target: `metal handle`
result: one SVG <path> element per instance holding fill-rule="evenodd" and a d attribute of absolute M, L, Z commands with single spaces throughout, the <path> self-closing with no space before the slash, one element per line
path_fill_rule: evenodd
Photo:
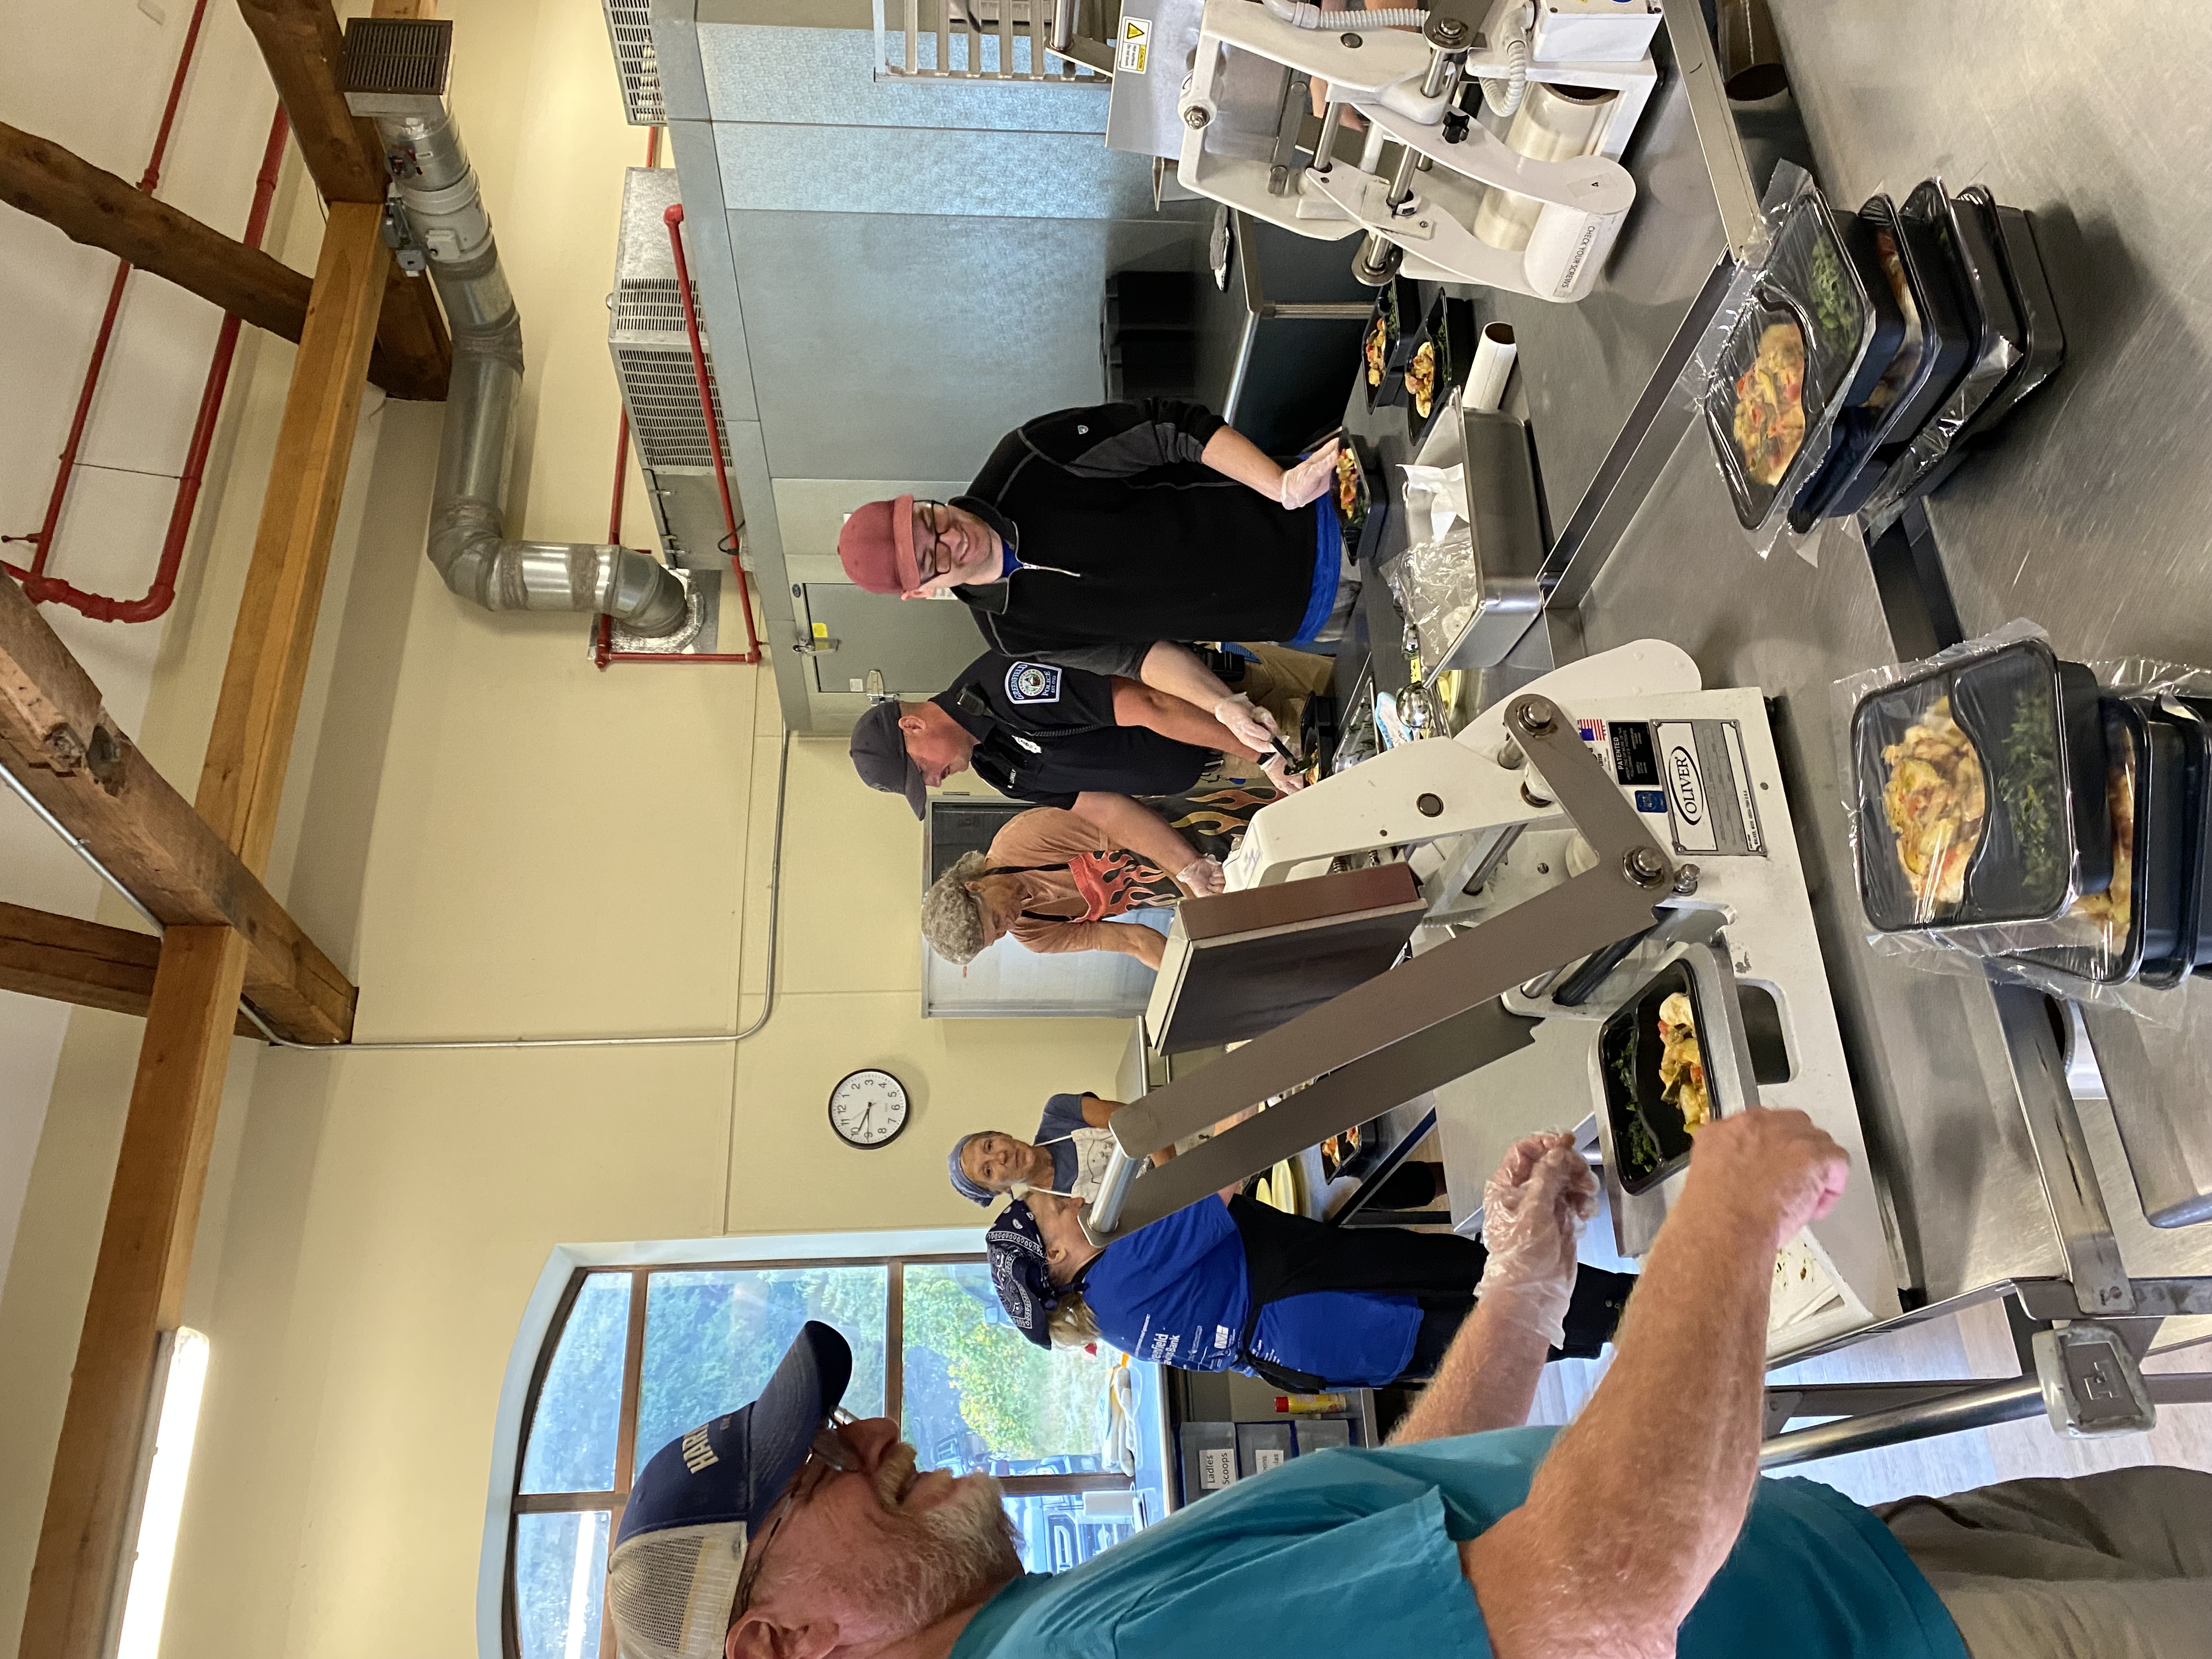
<path fill-rule="evenodd" d="M 1080 1218 L 1086 1234 L 1094 1243 L 1115 1232 L 1129 1189 L 1141 1165 L 1139 1159 L 1132 1158 L 1118 1143 L 1112 1146 L 1097 1195 Z"/>
<path fill-rule="evenodd" d="M 1065 53 L 1073 38 L 1077 3 L 1077 0 L 1054 0 L 1049 42 L 1052 50 Z"/>

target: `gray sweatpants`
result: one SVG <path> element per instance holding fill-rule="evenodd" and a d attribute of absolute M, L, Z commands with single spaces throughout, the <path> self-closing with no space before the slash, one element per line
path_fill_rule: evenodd
<path fill-rule="evenodd" d="M 1939 1498 L 1913 1498 L 1874 1508 L 1937 1591 L 1975 1659 L 2203 1659 L 2212 1651 L 2212 1474 L 2163 1466 L 2112 1470 L 2073 1479 L 2022 1479 Z"/>

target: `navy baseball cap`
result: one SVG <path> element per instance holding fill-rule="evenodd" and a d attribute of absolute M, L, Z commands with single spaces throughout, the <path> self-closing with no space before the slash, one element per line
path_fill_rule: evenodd
<path fill-rule="evenodd" d="M 924 776 L 906 750 L 904 736 L 898 726 L 903 709 L 896 700 L 872 704 L 854 725 L 848 750 L 859 775 L 872 789 L 903 795 L 917 819 L 925 817 L 926 789 Z"/>
<path fill-rule="evenodd" d="M 845 1338 L 827 1324 L 810 1321 L 802 1328 L 758 1399 L 668 1443 L 645 1464 L 634 1482 L 609 1554 L 605 1607 L 626 1659 L 720 1659 L 750 1538 L 768 1519 L 842 1399 L 851 1376 L 852 1354 Z"/>
<path fill-rule="evenodd" d="M 1048 1316 L 1062 1291 L 1051 1282 L 1042 1235 L 1031 1210 L 1025 1201 L 1017 1200 L 1003 1211 L 985 1236 L 993 1282 L 1003 1306 L 1016 1328 L 1037 1346 L 1050 1347 Z"/>

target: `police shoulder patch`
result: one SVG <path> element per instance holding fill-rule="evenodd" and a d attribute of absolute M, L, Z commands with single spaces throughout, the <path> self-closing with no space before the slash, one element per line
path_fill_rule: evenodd
<path fill-rule="evenodd" d="M 1053 703 L 1059 700 L 1063 670 L 1052 665 L 1018 660 L 1010 665 L 1006 680 L 1006 694 L 1010 702 L 1017 705 Z"/>

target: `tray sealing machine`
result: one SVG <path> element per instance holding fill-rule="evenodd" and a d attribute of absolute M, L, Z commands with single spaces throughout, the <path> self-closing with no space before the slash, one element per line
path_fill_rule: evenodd
<path fill-rule="evenodd" d="M 1232 893 L 1325 873 L 1337 860 L 1407 851 L 1426 908 L 1410 960 L 1134 1103 L 1115 1118 L 1118 1151 L 1085 1225 L 1103 1241 L 1448 1081 L 1500 1061 L 1557 1091 L 1563 1127 L 1595 1113 L 1616 1239 L 1622 1255 L 1643 1255 L 1682 1186 L 1680 1171 L 1636 1194 L 1624 1189 L 1598 1071 L 1599 1025 L 1672 962 L 1682 961 L 1698 986 L 1703 1053 L 1720 1115 L 1756 1103 L 1804 1109 L 1866 1169 L 1866 1155 L 1764 706 L 1757 689 L 1703 690 L 1692 659 L 1673 644 L 1647 639 L 1561 667 L 1477 717 L 1455 738 L 1405 744 L 1261 811 L 1227 870 Z M 1874 1183 L 1860 1178 L 1798 1251 L 1826 1280 L 1816 1300 L 1778 1298 L 1770 1356 L 1802 1353 L 1900 1310 Z M 1147 1015 L 1147 1036 L 1158 1042 L 1182 997 L 1205 994 L 1179 920 Z M 1151 1152 L 1257 1102 L 1272 1107 L 1135 1183 L 1136 1165 Z M 1782 1076 L 1761 1086 L 1744 1008 L 1747 990 L 1787 1053 Z"/>

